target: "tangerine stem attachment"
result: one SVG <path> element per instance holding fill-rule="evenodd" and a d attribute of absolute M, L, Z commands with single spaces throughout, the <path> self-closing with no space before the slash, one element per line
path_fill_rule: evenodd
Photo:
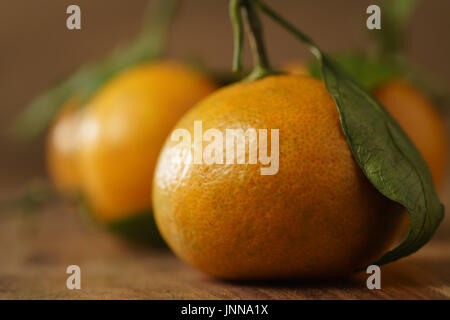
<path fill-rule="evenodd" d="M 233 66 L 232 68 L 233 72 L 240 72 L 242 69 L 242 64 L 243 42 L 244 37 L 243 30 L 243 25 L 241 12 L 242 0 L 231 0 L 229 10 L 230 18 L 233 29 L 234 48 L 233 61 Z"/>
<path fill-rule="evenodd" d="M 308 45 L 310 51 L 321 61 L 322 54 L 316 43 L 286 20 L 260 0 L 252 0 L 252 3 L 265 14 L 275 21 L 292 34 L 302 42 Z"/>
<path fill-rule="evenodd" d="M 262 25 L 260 19 L 252 1 L 246 1 L 244 6 L 245 12 L 249 26 L 249 32 L 250 43 L 253 55 L 254 64 L 255 66 L 253 70 L 249 76 L 248 76 L 247 80 L 255 80 L 276 73 L 271 69 L 264 42 Z"/>
<path fill-rule="evenodd" d="M 244 10 L 246 19 L 248 23 L 248 34 L 249 36 L 251 49 L 253 54 L 254 68 L 250 75 L 245 79 L 250 81 L 258 79 L 276 73 L 276 72 L 271 69 L 265 46 L 264 44 L 262 26 L 258 14 L 252 0 L 230 0 L 230 17 L 233 28 L 234 38 L 234 47 L 233 70 L 235 72 L 241 71 L 242 67 L 243 40 L 244 36 L 243 29 L 242 9 Z"/>

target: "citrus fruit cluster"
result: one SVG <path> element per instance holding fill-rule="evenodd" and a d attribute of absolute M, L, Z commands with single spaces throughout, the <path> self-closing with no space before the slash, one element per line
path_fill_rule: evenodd
<path fill-rule="evenodd" d="M 258 0 L 231 0 L 231 13 L 236 39 L 235 65 L 239 70 L 242 54 L 242 10 L 247 13 L 255 68 L 248 78 L 219 89 L 216 81 L 205 73 L 183 63 L 165 60 L 137 63 L 111 76 L 88 100 L 83 102 L 75 95 L 68 99 L 54 120 L 47 137 L 47 161 L 49 174 L 57 189 L 63 194 L 71 196 L 81 194 L 90 213 L 100 223 L 138 240 L 154 241 L 154 218 L 164 240 L 179 257 L 208 274 L 227 279 L 319 278 L 345 276 L 374 262 L 395 246 L 405 231 L 405 222 L 410 215 L 409 231 L 423 219 L 430 225 L 410 233 L 389 262 L 410 254 L 429 240 L 439 224 L 443 212 L 426 165 L 409 138 L 414 142 L 428 164 L 436 187 L 442 184 L 447 162 L 447 140 L 444 125 L 431 100 L 420 90 L 403 78 L 387 77 L 369 89 L 381 105 L 359 84 L 340 71 L 312 41 Z M 261 175 L 262 163 L 197 163 L 191 158 L 192 145 L 172 140 L 170 134 L 180 129 L 195 137 L 194 123 L 202 122 L 203 129 L 224 132 L 230 129 L 246 130 L 250 128 L 276 129 L 279 133 L 279 168 L 274 175 Z M 295 63 L 284 68 L 287 72 L 282 74 L 271 69 L 265 51 L 257 10 L 263 11 L 307 44 L 321 62 L 323 79 L 315 78 L 304 64 Z M 372 124 L 362 118 L 357 126 L 347 121 L 355 100 L 378 121 Z M 421 199 L 411 205 L 398 186 L 402 178 Z M 371 146 L 368 132 L 386 134 L 387 138 Z M 363 126 L 363 142 L 355 142 L 351 135 L 358 131 Z M 367 164 L 382 154 L 388 158 Z M 407 173 L 407 177 L 399 177 L 393 169 Z M 420 200 L 432 204 L 428 207 L 416 205 Z M 250 158 L 249 150 L 245 149 L 244 159 Z M 407 238 L 419 234 L 424 238 Z M 361 156 L 360 150 L 370 150 Z M 424 188 L 416 188 L 420 181 Z M 357 80 L 365 84 L 362 76 Z"/>
<path fill-rule="evenodd" d="M 90 212 L 101 223 L 116 223 L 144 212 L 151 215 L 151 190 L 153 173 L 159 151 L 169 131 L 181 115 L 202 98 L 217 88 L 214 80 L 201 72 L 181 63 L 170 61 L 159 61 L 135 66 L 120 73 L 103 86 L 85 106 L 76 109 L 71 101 L 63 108 L 48 134 L 47 143 L 47 160 L 49 173 L 57 188 L 64 194 L 79 194 L 83 195 Z"/>

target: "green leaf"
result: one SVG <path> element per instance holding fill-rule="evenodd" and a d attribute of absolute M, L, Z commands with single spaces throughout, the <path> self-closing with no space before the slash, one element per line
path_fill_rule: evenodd
<path fill-rule="evenodd" d="M 379 265 L 388 263 L 409 255 L 418 250 L 430 240 L 443 219 L 444 209 L 435 191 L 430 171 L 426 163 L 419 152 L 398 124 L 378 101 L 362 86 L 319 49 L 313 41 L 259 0 L 252 0 L 266 14 L 294 35 L 302 42 L 308 45 L 311 51 L 320 62 L 322 75 L 327 89 L 336 103 L 340 117 L 341 125 L 353 155 L 356 161 L 368 179 L 379 192 L 388 198 L 403 205 L 408 211 L 410 216 L 410 224 L 408 233 L 404 240 L 394 249 L 386 253 L 375 263 Z"/>
<path fill-rule="evenodd" d="M 398 65 L 384 60 L 371 57 L 359 52 L 351 52 L 347 53 L 336 53 L 331 56 L 336 63 L 349 74 L 356 79 L 369 91 L 386 82 L 392 78 L 397 76 L 401 76 L 403 72 Z M 322 78 L 321 66 L 319 60 L 314 59 L 308 63 L 308 70 L 310 75 L 317 78 Z"/>
<path fill-rule="evenodd" d="M 381 265 L 409 255 L 419 249 L 430 240 L 443 218 L 444 210 L 435 190 L 430 172 L 423 158 L 417 149 L 397 123 L 378 101 L 374 98 L 359 84 L 348 75 L 326 56 L 322 55 L 322 73 L 327 88 L 337 105 L 343 130 L 355 159 L 364 173 L 373 185 L 386 197 L 401 204 L 408 210 L 410 217 L 410 225 L 408 234 L 399 246 L 383 255 L 376 263 Z"/>
<path fill-rule="evenodd" d="M 425 94 L 433 100 L 436 105 L 441 111 L 448 112 L 448 108 L 446 108 L 446 103 L 449 99 L 448 90 L 442 80 L 409 62 L 403 58 L 399 57 L 396 59 L 383 59 L 383 57 L 372 57 L 360 52 L 339 52 L 330 55 L 333 60 L 344 70 L 371 92 L 379 86 L 384 84 L 395 77 L 406 79 L 422 90 Z M 308 73 L 312 76 L 322 80 L 321 64 L 317 59 L 313 59 L 307 63 Z"/>
<path fill-rule="evenodd" d="M 71 98 L 81 105 L 91 98 L 100 87 L 113 76 L 119 72 L 129 67 L 145 61 L 150 61 L 160 57 L 164 51 L 166 39 L 172 16 L 179 0 L 159 0 L 157 10 L 149 10 L 149 14 L 144 20 L 144 25 L 141 32 L 129 44 L 121 46 L 99 61 L 88 63 L 34 99 L 18 117 L 13 125 L 13 136 L 19 140 L 26 141 L 32 141 L 47 128 L 60 108 Z"/>

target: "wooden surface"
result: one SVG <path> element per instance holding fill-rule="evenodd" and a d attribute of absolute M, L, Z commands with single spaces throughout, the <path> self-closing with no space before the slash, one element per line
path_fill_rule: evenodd
<path fill-rule="evenodd" d="M 297 282 L 236 283 L 220 281 L 206 276 L 186 265 L 167 251 L 157 251 L 133 247 L 123 243 L 112 236 L 83 221 L 69 205 L 55 202 L 44 209 L 27 216 L 12 215 L 0 218 L 0 299 L 7 299 L 450 299 L 450 239 L 448 230 L 442 230 L 437 238 L 416 254 L 404 260 L 382 268 L 382 289 L 371 291 L 365 287 L 365 274 L 347 281 L 317 283 Z M 80 265 L 81 271 L 82 290 L 66 290 L 66 267 L 72 264 Z"/>

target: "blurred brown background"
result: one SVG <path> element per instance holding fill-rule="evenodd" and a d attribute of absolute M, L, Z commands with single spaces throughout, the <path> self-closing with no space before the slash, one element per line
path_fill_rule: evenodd
<path fill-rule="evenodd" d="M 217 283 L 185 266 L 168 253 L 156 259 L 149 254 L 123 250 L 106 235 L 86 231 L 75 215 L 65 214 L 72 209 L 57 206 L 60 222 L 55 221 L 55 212 L 49 211 L 41 217 L 41 226 L 36 234 L 27 237 L 26 245 L 18 246 L 24 235 L 17 235 L 14 227 L 22 222 L 12 221 L 4 227 L 1 236 L 7 247 L 17 238 L 15 247 L 6 254 L 8 262 L 0 274 L 0 296 L 8 298 L 145 298 L 287 298 L 376 298 L 358 284 L 350 284 L 345 291 L 340 290 L 341 286 L 323 286 L 318 292 L 315 287 L 297 290 L 295 286 L 270 288 L 255 286 L 236 289 L 236 284 Z M 0 198 L 24 187 L 30 178 L 45 175 L 43 138 L 31 145 L 19 146 L 8 140 L 6 133 L 14 116 L 23 109 L 30 99 L 82 63 L 102 57 L 119 43 L 130 38 L 137 32 L 148 0 L 0 0 Z M 270 5 L 317 41 L 322 48 L 330 51 L 369 47 L 365 25 L 367 5 L 380 4 L 380 0 L 265 0 Z M 195 57 L 203 59 L 209 67 L 222 70 L 230 70 L 232 55 L 232 37 L 228 14 L 228 0 L 184 0 L 180 9 L 171 35 L 168 56 L 182 59 Z M 411 298 L 450 297 L 448 267 L 450 263 L 448 242 L 450 219 L 447 212 L 446 226 L 440 229 L 433 246 L 387 269 L 385 291 L 378 297 Z M 441 78 L 446 84 L 450 83 L 450 45 L 448 33 L 450 29 L 450 0 L 428 0 L 421 2 L 412 19 L 407 54 L 411 61 Z M 311 57 L 307 49 L 273 23 L 267 22 L 265 28 L 270 56 L 274 64 Z M 65 265 L 76 262 L 89 271 L 88 286 L 81 294 L 67 291 L 62 285 L 65 281 Z M 80 5 L 82 13 L 82 30 L 70 31 L 66 28 L 66 7 L 71 4 Z M 450 189 L 448 180 L 442 199 L 445 205 L 450 208 Z M 65 236 L 56 242 L 52 233 Z M 48 278 L 39 278 L 42 269 Z"/>
<path fill-rule="evenodd" d="M 0 95 L 1 99 L 0 120 L 0 182 L 1 187 L 10 189 L 31 175 L 43 173 L 42 141 L 33 145 L 20 148 L 7 141 L 5 133 L 12 119 L 33 97 L 58 79 L 84 62 L 101 57 L 117 44 L 130 38 L 139 30 L 141 18 L 147 5 L 147 0 L 123 1 L 119 0 L 0 0 Z M 366 9 L 369 4 L 381 4 L 378 0 L 348 0 L 344 1 L 328 0 L 269 0 L 268 3 L 310 35 L 325 49 L 332 50 L 367 47 L 368 43 L 365 26 Z M 174 26 L 169 47 L 169 56 L 180 58 L 201 57 L 211 67 L 223 69 L 230 68 L 232 53 L 232 38 L 228 15 L 228 0 L 190 0 L 183 2 Z M 422 2 L 413 17 L 408 46 L 408 57 L 418 65 L 436 74 L 450 84 L 450 45 L 448 32 L 450 28 L 450 0 L 428 0 Z M 270 22 L 265 25 L 271 59 L 276 63 L 310 56 L 305 47 L 296 42 L 289 34 Z M 66 28 L 66 7 L 71 4 L 79 4 L 82 12 L 82 30 L 70 31 Z"/>

